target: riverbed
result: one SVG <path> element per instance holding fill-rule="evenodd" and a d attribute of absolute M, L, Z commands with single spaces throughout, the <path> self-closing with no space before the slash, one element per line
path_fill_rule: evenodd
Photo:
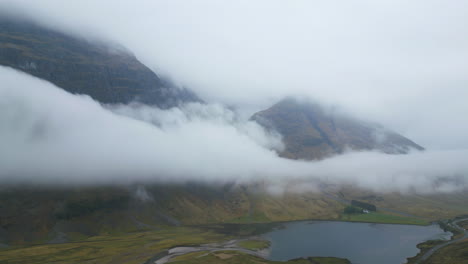
<path fill-rule="evenodd" d="M 270 254 L 267 259 L 282 261 L 302 257 L 315 256 L 348 258 L 353 264 L 392 264 L 405 263 L 407 258 L 416 255 L 420 250 L 415 246 L 422 242 L 433 239 L 450 239 L 451 233 L 442 231 L 439 226 L 435 225 L 426 226 L 383 224 L 342 222 L 325 221 L 303 221 L 284 224 L 284 228 L 275 230 L 261 236 L 271 242 Z"/>

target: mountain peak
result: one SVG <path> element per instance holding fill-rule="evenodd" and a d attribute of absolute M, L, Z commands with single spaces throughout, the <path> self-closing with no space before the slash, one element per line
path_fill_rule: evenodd
<path fill-rule="evenodd" d="M 251 118 L 268 129 L 274 129 L 282 135 L 285 146 L 285 150 L 279 154 L 282 156 L 294 159 L 304 159 L 308 160 L 321 159 L 334 155 L 343 153 L 348 150 L 363 151 L 368 151 L 375 150 L 390 154 L 405 154 L 409 152 L 413 149 L 418 150 L 423 150 L 423 148 L 412 141 L 397 133 L 387 129 L 378 124 L 361 121 L 352 117 L 337 113 L 331 109 L 327 109 L 316 103 L 298 100 L 293 98 L 285 98 L 267 109 L 256 113 Z"/>
<path fill-rule="evenodd" d="M 175 106 L 181 102 L 200 101 L 198 97 L 189 90 L 180 88 L 161 78 L 138 60 L 134 55 L 124 48 L 118 45 L 99 42 L 92 42 L 43 27 L 32 22 L 14 19 L 0 14 L 0 65 L 7 66 L 27 73 L 50 82 L 71 93 L 85 94 L 102 103 L 128 103 L 132 101 L 136 101 L 164 108 Z"/>

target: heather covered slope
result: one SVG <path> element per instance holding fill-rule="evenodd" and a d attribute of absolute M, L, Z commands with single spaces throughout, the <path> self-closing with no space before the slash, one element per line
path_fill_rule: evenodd
<path fill-rule="evenodd" d="M 252 118 L 265 127 L 278 131 L 283 137 L 285 148 L 281 155 L 288 158 L 312 160 L 315 159 L 322 159 L 333 155 L 342 153 L 347 150 L 376 150 L 391 154 L 401 154 L 408 153 L 411 149 L 420 150 L 424 149 L 412 141 L 397 133 L 386 129 L 377 124 L 360 121 L 351 117 L 340 115 L 324 109 L 319 105 L 307 102 L 300 102 L 290 97 L 279 102 L 267 109 L 254 114 Z"/>
<path fill-rule="evenodd" d="M 86 237 L 104 234 L 117 234 L 140 230 L 156 229 L 166 226 L 191 225 L 223 223 L 249 223 L 309 219 L 336 219 L 343 207 L 340 203 L 317 194 L 310 193 L 299 195 L 276 196 L 268 194 L 262 187 L 230 185 L 214 186 L 191 183 L 178 185 L 149 185 L 143 188 L 135 186 L 91 187 L 40 187 L 24 186 L 10 187 L 0 191 L 0 244 L 12 245 L 38 243 L 60 243 Z"/>
<path fill-rule="evenodd" d="M 281 194 L 271 194 L 263 184 L 242 185 L 228 184 L 222 185 L 190 184 L 163 184 L 97 187 L 68 187 L 10 186 L 0 191 L 0 245 L 6 246 L 25 245 L 40 243 L 63 243 L 100 235 L 114 235 L 146 230 L 158 230 L 172 226 L 264 223 L 307 219 L 344 220 L 342 213 L 347 201 L 355 199 L 376 205 L 380 215 L 416 216 L 429 220 L 448 218 L 467 213 L 468 194 L 464 193 L 441 195 L 425 195 L 409 194 L 403 195 L 395 193 L 381 194 L 354 188 L 326 188 L 321 191 L 297 193 L 292 191 Z M 384 218 L 376 222 L 389 222 Z M 376 221 L 370 218 L 361 221 Z M 405 224 L 408 220 L 401 219 Z"/>
<path fill-rule="evenodd" d="M 126 103 L 135 100 L 145 103 L 156 105 L 163 108 L 174 106 L 181 102 L 198 101 L 196 95 L 185 89 L 180 89 L 168 82 L 163 80 L 129 52 L 120 47 L 99 43 L 94 43 L 39 26 L 29 22 L 14 20 L 0 15 L 0 65 L 8 66 L 46 80 L 72 93 L 89 95 L 94 99 L 104 103 Z"/>

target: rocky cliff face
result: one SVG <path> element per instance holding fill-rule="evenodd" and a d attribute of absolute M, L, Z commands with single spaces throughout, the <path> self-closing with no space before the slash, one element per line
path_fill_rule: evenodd
<path fill-rule="evenodd" d="M 0 17 L 0 65 L 8 66 L 46 80 L 72 93 L 86 94 L 103 103 L 127 103 L 134 100 L 164 108 L 174 106 L 181 102 L 198 101 L 196 95 L 185 89 L 180 89 L 161 79 L 153 72 L 127 51 L 106 45 L 93 43 L 42 27 L 29 22 L 12 20 L 12 18 Z"/>
<path fill-rule="evenodd" d="M 350 117 L 337 114 L 323 110 L 319 105 L 311 103 L 304 103 L 288 98 L 279 102 L 268 109 L 254 114 L 252 118 L 262 125 L 268 128 L 277 130 L 283 137 L 285 145 L 285 150 L 280 154 L 285 157 L 295 159 L 304 159 L 309 160 L 318 159 L 322 159 L 335 154 L 340 154 L 347 150 L 376 150 L 391 154 L 401 154 L 408 153 L 411 149 L 422 150 L 424 149 L 412 141 L 392 131 L 386 129 L 380 125 L 361 121 Z"/>

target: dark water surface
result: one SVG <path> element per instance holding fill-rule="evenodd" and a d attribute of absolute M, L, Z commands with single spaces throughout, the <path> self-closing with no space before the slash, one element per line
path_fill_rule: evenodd
<path fill-rule="evenodd" d="M 267 233 L 262 236 L 271 241 L 271 251 L 269 259 L 282 261 L 301 257 L 314 256 L 329 256 L 347 258 L 354 264 L 398 264 L 406 262 L 406 258 L 416 255 L 420 250 L 415 246 L 419 243 L 432 239 L 449 239 L 451 234 L 440 229 L 437 225 L 425 226 L 381 224 L 319 221 L 307 221 L 303 222 L 293 222 L 285 224 L 285 228 Z"/>

